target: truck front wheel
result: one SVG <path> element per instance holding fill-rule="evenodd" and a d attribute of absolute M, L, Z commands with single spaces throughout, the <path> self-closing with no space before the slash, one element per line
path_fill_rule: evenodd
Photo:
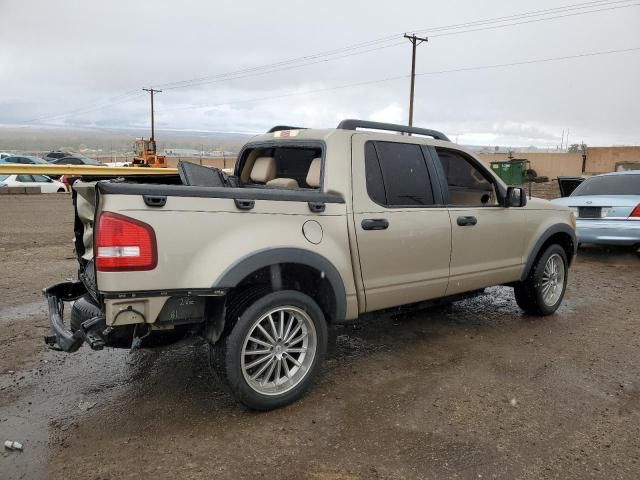
<path fill-rule="evenodd" d="M 269 293 L 254 301 L 237 317 L 237 321 L 229 334 L 212 347 L 211 361 L 217 376 L 223 380 L 238 400 L 250 408 L 258 410 L 269 410 L 289 404 L 300 398 L 313 383 L 321 367 L 327 347 L 327 325 L 322 311 L 314 300 L 301 292 L 286 290 Z M 235 320 L 229 317 L 227 321 Z"/>
<path fill-rule="evenodd" d="M 527 278 L 514 287 L 514 292 L 516 301 L 519 307 L 529 314 L 541 316 L 549 315 L 555 312 L 562 302 L 567 284 L 568 268 L 567 256 L 561 245 L 551 244 L 540 256 L 534 264 Z"/>

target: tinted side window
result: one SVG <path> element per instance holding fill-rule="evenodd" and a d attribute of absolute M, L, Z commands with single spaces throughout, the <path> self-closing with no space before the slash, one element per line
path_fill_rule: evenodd
<path fill-rule="evenodd" d="M 425 160 L 419 145 L 390 142 L 374 142 L 381 172 L 386 196 L 386 205 L 393 206 L 415 206 L 434 205 L 434 200 L 430 180 Z"/>
<path fill-rule="evenodd" d="M 370 141 L 365 144 L 365 163 L 366 185 L 369 197 L 377 203 L 384 205 L 388 204 L 381 170 L 375 147 L 373 142 Z"/>
<path fill-rule="evenodd" d="M 455 152 L 437 149 L 439 157 L 449 184 L 451 186 L 465 187 L 479 189 L 488 189 L 492 186 L 482 175 L 479 171 L 462 156 Z"/>
<path fill-rule="evenodd" d="M 485 177 L 486 173 L 476 166 L 461 153 L 451 150 L 436 148 L 437 153 L 447 180 L 450 205 L 478 206 L 497 205 L 497 196 L 493 184 Z"/>

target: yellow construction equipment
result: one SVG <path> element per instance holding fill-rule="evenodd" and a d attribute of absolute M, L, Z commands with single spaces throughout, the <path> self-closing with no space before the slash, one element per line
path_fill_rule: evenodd
<path fill-rule="evenodd" d="M 136 139 L 134 146 L 134 157 L 132 162 L 132 166 L 152 167 L 159 168 L 166 168 L 167 166 L 165 156 L 157 155 L 156 147 L 156 143 L 153 137 L 147 141 L 143 138 Z"/>

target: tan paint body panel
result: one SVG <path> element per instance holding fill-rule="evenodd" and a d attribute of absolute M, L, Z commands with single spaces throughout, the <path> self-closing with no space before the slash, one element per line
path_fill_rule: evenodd
<path fill-rule="evenodd" d="M 256 201 L 256 206 L 252 211 L 243 212 L 237 211 L 233 199 L 168 197 L 166 206 L 161 209 L 131 209 L 138 203 L 144 204 L 141 197 L 121 195 L 105 195 L 101 210 L 117 212 L 150 224 L 155 229 L 158 251 L 158 265 L 153 271 L 111 272 L 98 272 L 98 284 L 101 291 L 114 293 L 126 291 L 212 288 L 221 274 L 237 261 L 261 250 L 283 247 L 303 248 L 318 253 L 331 261 L 338 271 L 345 285 L 348 306 L 347 313 L 349 317 L 357 316 L 357 306 L 348 239 L 345 205 L 329 204 L 323 214 L 310 213 L 306 202 L 286 202 L 288 213 L 284 215 L 280 213 L 284 202 Z M 320 244 L 314 244 L 305 238 L 302 225 L 312 218 L 322 226 L 323 236 Z"/>

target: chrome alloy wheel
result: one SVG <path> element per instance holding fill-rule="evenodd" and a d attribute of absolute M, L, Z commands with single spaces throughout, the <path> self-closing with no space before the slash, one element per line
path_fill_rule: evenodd
<path fill-rule="evenodd" d="M 544 302 L 547 306 L 552 306 L 557 303 L 563 291 L 565 279 L 565 267 L 562 258 L 559 254 L 555 253 L 548 258 L 543 271 L 541 286 L 542 297 Z"/>
<path fill-rule="evenodd" d="M 294 306 L 280 306 L 269 311 L 252 325 L 242 347 L 241 356 L 241 365 L 243 376 L 250 387 L 260 395 L 280 395 L 292 389 L 302 381 L 309 371 L 316 355 L 317 337 L 314 323 L 306 312 Z"/>

